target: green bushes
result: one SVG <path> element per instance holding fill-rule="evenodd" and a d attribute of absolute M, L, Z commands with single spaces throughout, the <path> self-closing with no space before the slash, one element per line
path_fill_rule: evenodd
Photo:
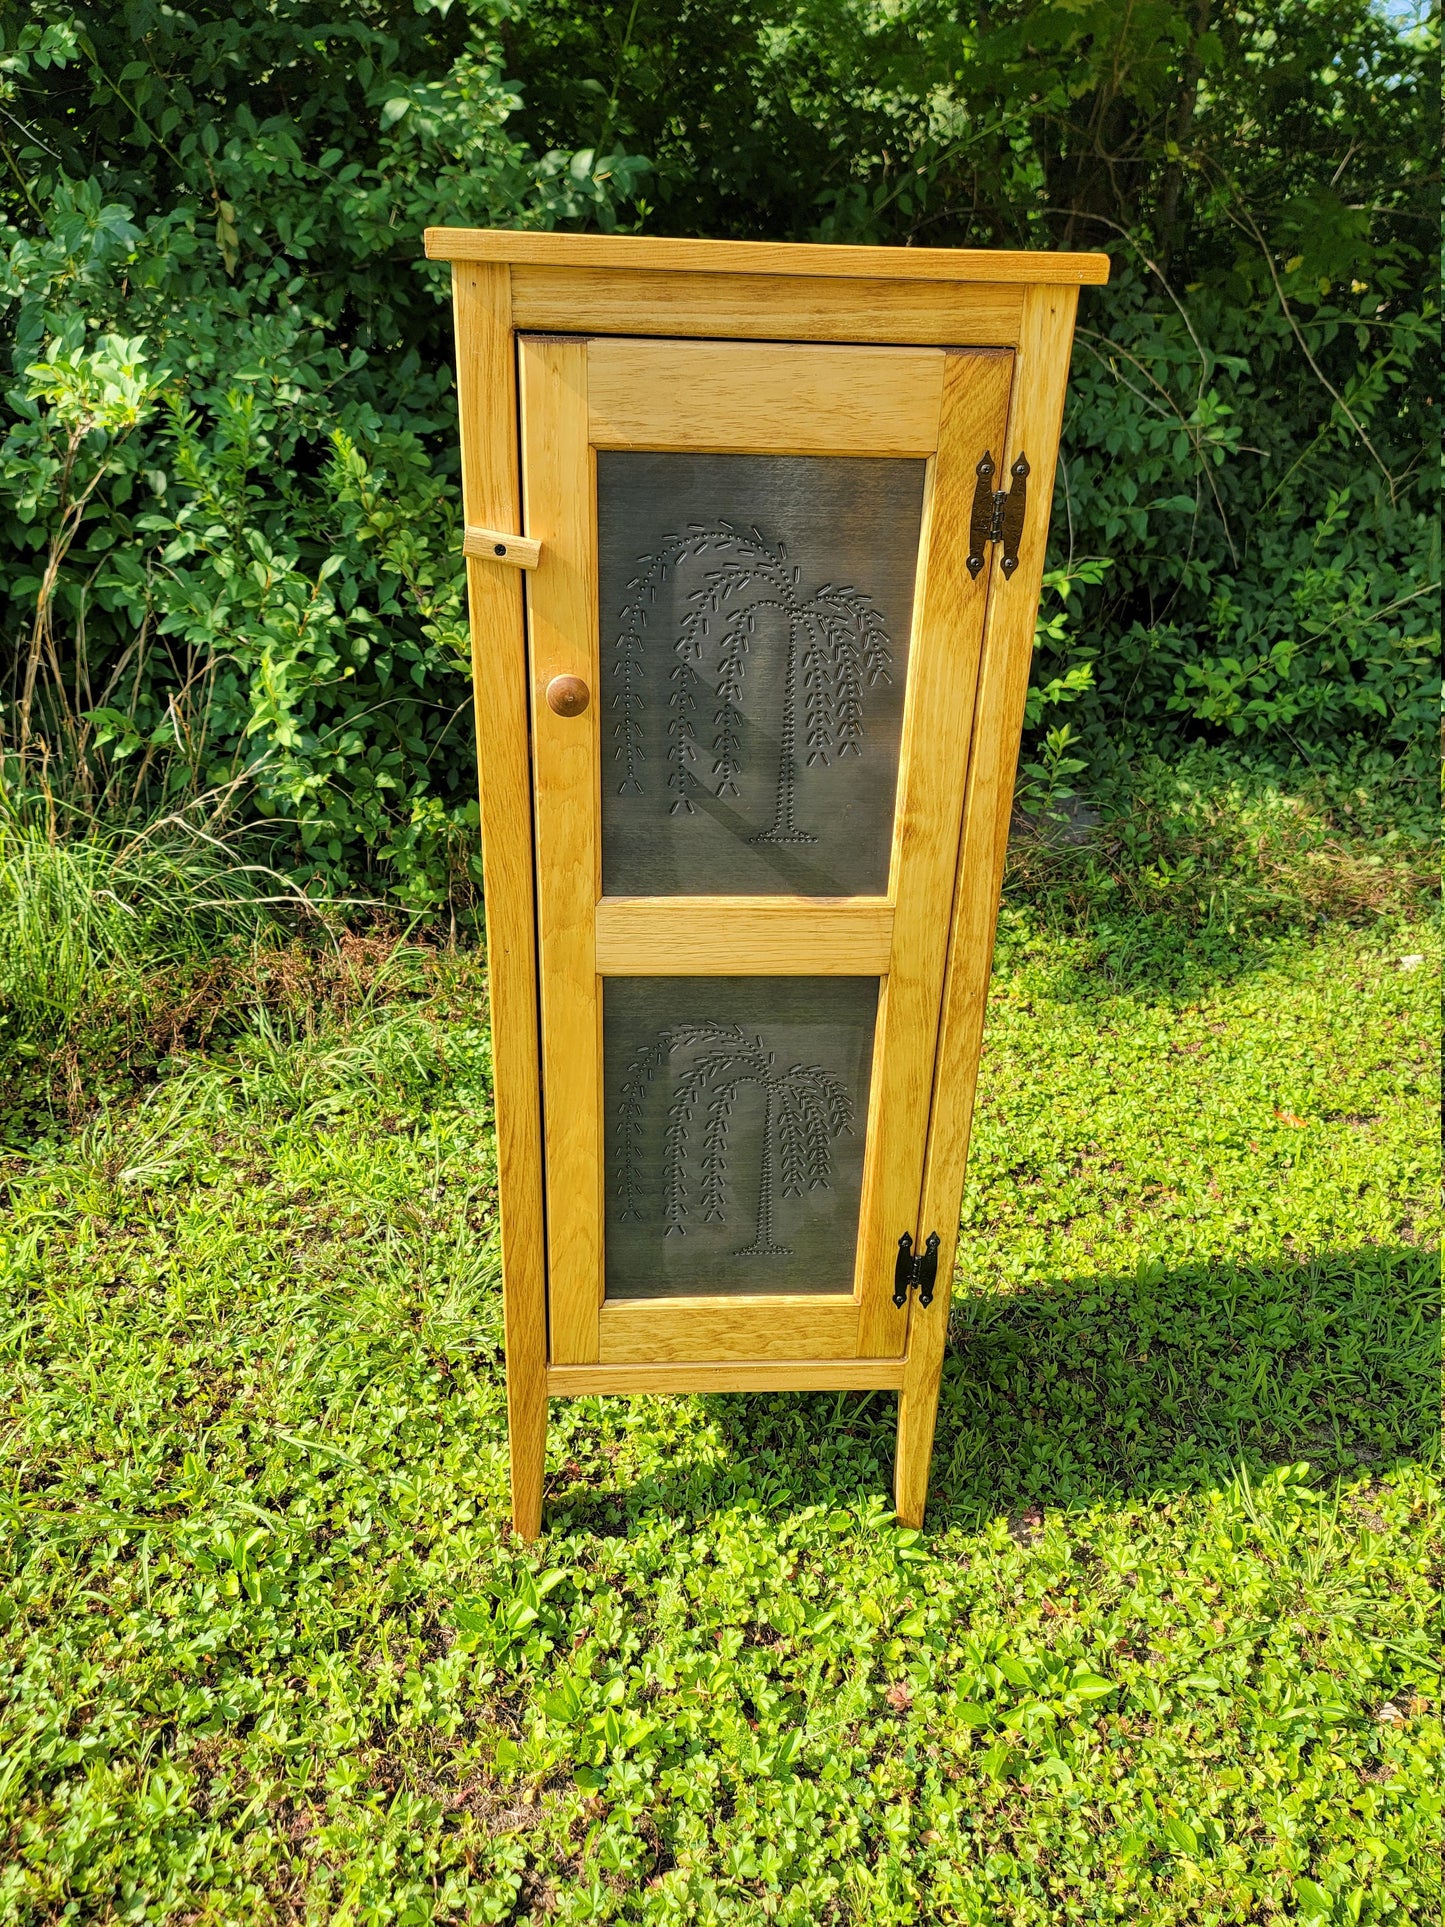
<path fill-rule="evenodd" d="M 1362 314 L 1373 298 L 1362 292 L 1354 319 L 1338 305 L 1320 304 L 1310 332 L 1332 342 L 1353 325 L 1369 359 L 1352 411 L 1387 443 L 1389 470 L 1375 469 L 1324 393 L 1288 355 L 1283 318 L 1232 304 L 1226 291 L 1194 293 L 1188 316 L 1164 310 L 1144 278 L 1126 268 L 1106 302 L 1082 314 L 1054 540 L 1111 562 L 1097 587 L 1086 586 L 1063 654 L 1094 671 L 1085 709 L 1097 739 L 1236 738 L 1287 756 L 1307 745 L 1334 757 L 1352 739 L 1388 749 L 1411 782 L 1428 756 L 1433 669 L 1439 653 L 1438 534 L 1424 478 L 1411 476 L 1406 409 L 1396 391 L 1431 352 L 1430 320 L 1421 312 L 1397 313 L 1385 324 Z M 1298 445 L 1303 424 L 1313 427 L 1313 446 Z"/>
<path fill-rule="evenodd" d="M 1083 301 L 1026 755 L 1035 805 L 1152 747 L 1232 739 L 1276 759 L 1373 755 L 1374 780 L 1414 794 L 1438 633 L 1433 475 L 1426 466 L 1432 387 L 1433 27 L 1402 37 L 1360 0 L 1306 0 L 1282 27 L 1242 6 L 1000 5 L 984 31 L 938 0 L 772 0 L 741 15 L 728 0 L 576 7 L 573 0 L 379 0 L 95 9 L 53 1 L 0 15 L 6 246 L 0 284 L 12 362 L 0 459 L 0 648 L 8 659 L 0 751 L 12 789 L 44 779 L 94 815 L 136 823 L 219 788 L 245 807 L 261 857 L 311 894 L 383 893 L 410 910 L 467 917 L 478 880 L 445 275 L 418 259 L 426 223 L 639 225 L 664 231 L 920 244 L 1109 246 L 1116 279 Z"/>
<path fill-rule="evenodd" d="M 293 3 L 177 14 L 138 4 L 110 11 L 52 7 L 7 34 L 3 92 L 43 120 L 12 192 L 4 290 L 14 365 L 0 465 L 0 584 L 13 659 L 9 782 L 25 782 L 40 759 L 88 808 L 131 821 L 186 797 L 238 786 L 265 835 L 265 855 L 300 885 L 333 896 L 371 878 L 413 909 L 467 901 L 475 881 L 475 786 L 461 590 L 445 272 L 415 264 L 427 221 L 544 224 L 590 212 L 603 221 L 637 169 L 625 156 L 532 156 L 504 130 L 517 101 L 500 74 L 485 12 L 447 22 L 440 10 L 350 5 L 331 20 Z"/>
<path fill-rule="evenodd" d="M 1137 748 L 1235 740 L 1250 754 L 1328 762 L 1350 743 L 1384 751 L 1373 779 L 1411 789 L 1427 773 L 1439 630 L 1433 400 L 1437 367 L 1438 31 L 1433 21 L 1406 35 L 1361 0 L 1304 0 L 1287 8 L 1031 0 L 962 9 L 945 0 L 774 0 L 750 34 L 728 0 L 576 8 L 569 0 L 539 0 L 506 33 L 511 60 L 540 138 L 600 122 L 581 76 L 610 77 L 609 131 L 654 159 L 654 229 L 921 245 L 1105 248 L 1115 257 L 1111 286 L 1083 294 L 1053 518 L 1052 577 L 1069 595 L 1047 597 L 1029 729 L 1037 746 L 1062 727 L 1096 774 Z"/>

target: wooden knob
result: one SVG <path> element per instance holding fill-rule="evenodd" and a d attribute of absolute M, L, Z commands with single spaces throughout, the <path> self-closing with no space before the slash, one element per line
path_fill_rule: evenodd
<path fill-rule="evenodd" d="M 582 678 L 571 675 L 561 675 L 548 682 L 545 693 L 547 703 L 553 712 L 564 717 L 580 716 L 588 707 L 590 700 L 590 690 Z"/>

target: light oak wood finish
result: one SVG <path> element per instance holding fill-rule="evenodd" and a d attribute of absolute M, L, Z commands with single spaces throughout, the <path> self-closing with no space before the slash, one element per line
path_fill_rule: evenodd
<path fill-rule="evenodd" d="M 857 1356 L 859 1308 L 853 1297 L 829 1295 L 752 1296 L 610 1301 L 603 1306 L 600 1321 L 599 1362 L 605 1364 L 826 1359 Z"/>
<path fill-rule="evenodd" d="M 676 273 L 522 265 L 511 267 L 514 318 L 517 328 L 604 335 L 972 346 L 1013 346 L 1018 338 L 1024 289 L 1006 284 L 823 278 L 798 274 L 770 275 L 764 283 L 746 276 L 718 273 Z"/>
<path fill-rule="evenodd" d="M 494 1038 L 514 1525 L 528 1538 L 540 1529 L 547 1393 L 898 1387 L 896 1506 L 912 1524 L 923 1519 L 979 1046 L 1077 288 L 1109 278 L 1106 256 L 850 248 L 433 229 L 427 253 L 453 260 L 463 461 Z M 610 444 L 809 453 L 931 453 L 934 416 L 939 450 L 930 462 L 924 577 L 919 589 L 890 898 L 798 906 L 783 898 L 707 904 L 727 925 L 698 942 L 666 915 L 697 900 L 600 900 L 598 704 L 568 719 L 547 712 L 543 690 L 556 675 L 598 684 L 593 430 Z M 811 974 L 875 974 L 884 979 L 864 1187 L 864 1240 L 852 1296 L 601 1302 L 600 975 L 711 974 L 784 974 L 802 946 Z M 995 420 L 1008 358 L 940 368 L 931 400 L 826 373 L 840 349 L 871 344 L 902 350 L 1016 348 L 1012 410 L 998 476 L 1024 451 L 1032 467 L 1018 573 L 1005 584 L 993 549 L 978 584 L 966 579 L 967 517 L 951 451 Z M 928 1311 L 887 1306 L 892 1252 L 879 1242 L 904 1190 L 884 1135 L 927 1086 L 929 1124 L 913 1161 L 914 1236 L 940 1232 L 939 1292 Z M 932 1078 L 892 1050 L 929 974 L 917 877 L 939 874 L 938 849 L 966 757 L 946 974 L 936 991 Z M 544 1090 L 549 1147 L 571 1176 L 551 1189 L 552 1363 L 547 1358 L 541 1129 Z M 928 736 L 916 726 L 935 630 L 954 639 L 938 656 L 952 678 L 932 695 L 944 775 L 927 772 Z M 761 400 L 729 400 L 719 347 L 746 343 Z M 526 517 L 520 515 L 515 412 L 520 399 L 526 445 Z M 960 609 L 972 607 L 974 637 L 988 596 L 979 670 Z M 522 645 L 520 564 L 528 561 L 529 658 Z M 587 360 L 603 369 L 595 423 L 587 399 Z M 834 912 L 829 927 L 788 925 L 803 910 Z M 513 339 L 536 331 L 520 349 L 523 394 L 514 387 Z M 538 990 L 547 1045 L 538 1051 Z M 778 440 L 777 410 L 795 424 Z M 797 371 L 824 370 L 811 388 Z"/>
<path fill-rule="evenodd" d="M 892 439 L 930 457 L 902 736 L 886 947 L 878 900 L 845 903 L 657 898 L 618 909 L 586 896 L 585 878 L 597 872 L 600 753 L 592 717 L 563 726 L 535 711 L 543 1055 L 548 1139 L 551 1359 L 554 1364 L 712 1358 L 901 1356 L 909 1314 L 891 1304 L 893 1262 L 903 1229 L 922 1241 L 918 1212 L 976 667 L 987 588 L 962 567 L 977 458 L 1002 449 L 1011 352 L 769 346 L 521 337 L 528 534 L 547 543 L 549 562 L 533 576 L 533 677 L 541 683 L 560 665 L 597 685 L 594 532 L 575 507 L 593 494 L 589 449 L 630 409 L 629 426 L 660 446 L 762 441 L 780 450 L 878 451 L 882 422 L 858 430 L 859 411 L 913 424 Z M 793 974 L 877 974 L 881 980 L 857 1242 L 847 1332 L 828 1323 L 827 1300 L 798 1300 L 775 1317 L 766 1301 L 603 1304 L 599 980 L 602 975 L 771 973 L 785 957 Z M 533 382 L 532 365 L 562 370 L 550 386 Z"/>
<path fill-rule="evenodd" d="M 1095 253 L 933 249 L 725 241 L 438 227 L 424 232 L 427 258 L 683 273 L 704 272 L 744 275 L 805 275 L 914 281 L 1101 284 L 1108 279 L 1109 257 Z"/>
<path fill-rule="evenodd" d="M 889 970 L 895 910 L 886 899 L 712 897 L 603 898 L 596 907 L 596 968 L 602 976 L 671 976 L 716 975 L 724 959 L 728 975 L 876 976 Z"/>
<path fill-rule="evenodd" d="M 539 564 L 541 544 L 520 535 L 471 525 L 464 527 L 463 554 L 469 558 L 483 559 L 522 569 L 533 569 Z"/>
<path fill-rule="evenodd" d="M 921 1179 L 919 1148 L 926 1141 L 967 757 L 987 590 L 984 574 L 973 580 L 966 570 L 967 526 L 977 462 L 984 449 L 1002 449 L 1013 357 L 1000 353 L 947 354 L 939 448 L 930 473 L 904 715 L 890 888 L 896 904 L 891 955 L 881 998 L 868 1128 L 856 1289 L 864 1308 L 859 1335 L 859 1352 L 882 1356 L 902 1352 L 909 1315 L 873 1282 L 891 1279 L 898 1238 L 907 1229 L 920 1247 L 928 1229 L 917 1220 Z"/>
<path fill-rule="evenodd" d="M 546 541 L 551 559 L 533 581 L 533 675 L 540 680 L 555 666 L 543 637 L 570 635 L 575 672 L 597 684 L 595 591 L 576 586 L 595 577 L 592 530 L 575 521 L 554 538 L 553 523 L 593 488 L 577 414 L 584 404 L 589 444 L 612 438 L 618 417 L 657 446 L 766 445 L 837 453 L 905 446 L 929 460 L 890 879 L 891 941 L 884 947 L 878 901 L 803 905 L 805 949 L 784 947 L 786 905 L 773 900 L 652 899 L 619 912 L 585 899 L 583 877 L 596 866 L 600 782 L 596 735 L 536 730 L 539 903 L 548 1167 L 552 1363 L 685 1358 L 901 1356 L 908 1311 L 892 1306 L 892 1268 L 901 1231 L 918 1232 L 918 1210 L 974 681 L 986 592 L 962 567 L 976 462 L 986 448 L 1001 450 L 1011 353 L 628 341 L 522 336 L 527 532 Z M 775 1318 L 756 1297 L 727 1310 L 603 1304 L 600 1182 L 605 1160 L 598 1062 L 599 976 L 770 973 L 786 957 L 794 974 L 877 974 L 881 979 L 857 1242 L 847 1336 L 824 1323 L 823 1301 L 796 1301 L 793 1313 Z M 567 368 L 566 380 L 537 392 L 537 407 L 562 409 L 567 424 L 533 425 L 532 361 Z M 866 951 L 856 946 L 862 920 L 874 921 Z"/>
<path fill-rule="evenodd" d="M 587 435 L 587 346 L 582 342 L 523 336 L 519 343 L 525 521 L 529 536 L 544 543 L 545 563 L 530 578 L 528 602 L 537 847 L 538 938 L 541 982 L 542 1090 L 547 1142 L 546 1182 L 551 1360 L 586 1364 L 597 1359 L 597 1309 L 602 1293 L 603 1184 L 598 1125 L 601 1100 L 601 1005 L 596 974 L 593 914 L 600 890 L 598 705 L 579 716 L 559 716 L 545 701 L 546 686 L 557 676 L 576 676 L 595 689 L 598 679 L 596 552 L 593 470 Z"/>
<path fill-rule="evenodd" d="M 596 448 L 839 455 L 927 456 L 937 447 L 944 355 L 937 349 L 625 340 L 602 337 L 589 341 L 588 384 L 590 439 Z"/>
<path fill-rule="evenodd" d="M 705 1364 L 647 1364 L 623 1366 L 552 1366 L 547 1373 L 548 1392 L 561 1396 L 852 1390 L 895 1390 L 900 1387 L 905 1369 L 903 1360 L 847 1360 L 803 1360 Z"/>
<path fill-rule="evenodd" d="M 492 1025 L 513 1525 L 528 1539 L 540 1530 L 547 1413 L 543 1192 L 537 1018 L 530 761 L 521 578 L 513 572 L 471 559 L 468 574 L 485 892 L 488 980 Z M 513 523 L 520 513 L 514 368 L 506 270 L 495 265 L 463 263 L 453 272 L 464 518 L 479 523 Z"/>
<path fill-rule="evenodd" d="M 1044 288 L 1028 290 L 1003 474 L 1022 451 L 1032 465 L 1018 571 L 1006 582 L 993 551 L 987 571 L 990 593 L 970 759 L 941 1034 L 936 1066 L 920 1225 L 941 1235 L 937 1294 L 927 1312 L 914 1307 L 899 1412 L 894 1505 L 904 1521 L 920 1525 L 924 1514 L 950 1302 L 951 1279 L 1015 775 L 1027 691 L 1077 297 L 1073 290 Z"/>

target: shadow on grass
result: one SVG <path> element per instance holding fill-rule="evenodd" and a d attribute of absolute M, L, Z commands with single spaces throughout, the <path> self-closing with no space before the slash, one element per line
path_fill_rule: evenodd
<path fill-rule="evenodd" d="M 1306 1459 L 1322 1477 L 1386 1473 L 1393 1462 L 1431 1458 L 1439 1448 L 1437 1261 L 1421 1247 L 1364 1246 L 1299 1262 L 1286 1253 L 1268 1264 L 1143 1265 L 1133 1274 L 1063 1278 L 1017 1294 L 982 1295 L 956 1287 L 937 1427 L 928 1526 L 978 1528 L 995 1517 L 1209 1488 L 1227 1479 L 1242 1461 L 1253 1470 Z M 889 1489 L 896 1397 L 880 1394 L 713 1395 L 699 1401 L 726 1453 L 721 1463 L 688 1454 L 685 1439 L 652 1473 L 609 1490 L 554 1487 L 547 1507 L 547 1528 L 621 1533 L 643 1512 L 703 1516 L 740 1503 L 787 1510 L 819 1505 L 853 1506 Z"/>

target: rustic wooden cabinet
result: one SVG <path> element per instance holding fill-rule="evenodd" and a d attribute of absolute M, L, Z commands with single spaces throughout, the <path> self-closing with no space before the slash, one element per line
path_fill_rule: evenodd
<path fill-rule="evenodd" d="M 892 1388 L 900 1392 L 895 1506 L 917 1524 L 925 1502 L 982 1021 L 1078 288 L 1107 278 L 1107 257 L 745 244 L 434 229 L 427 253 L 452 261 L 496 1086 L 514 1524 L 527 1537 L 540 1530 L 548 1396 L 674 1390 Z"/>

